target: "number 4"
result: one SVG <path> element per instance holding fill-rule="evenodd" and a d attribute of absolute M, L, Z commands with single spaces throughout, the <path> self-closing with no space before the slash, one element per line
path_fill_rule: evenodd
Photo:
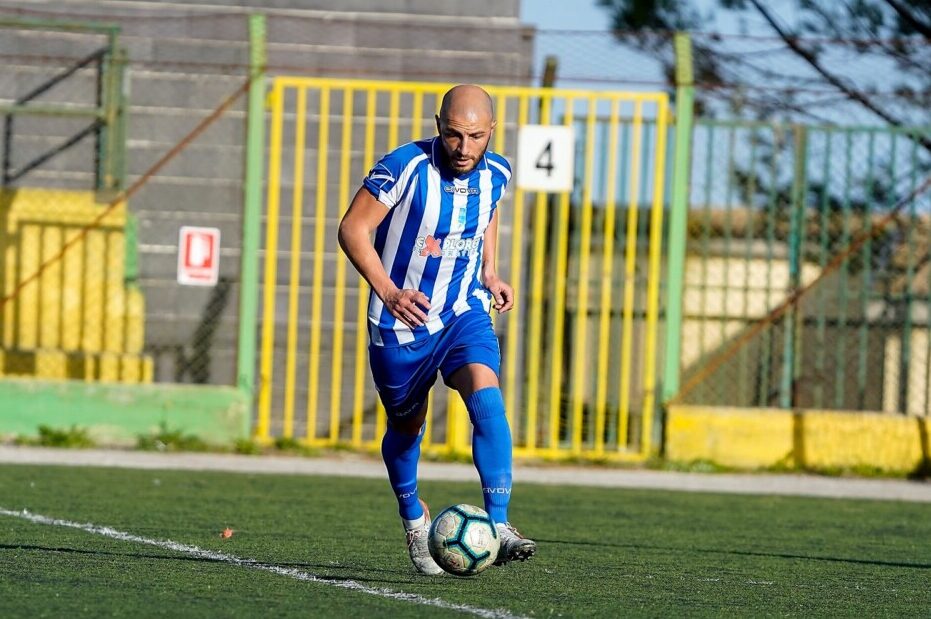
<path fill-rule="evenodd" d="M 552 140 L 549 140 L 537 159 L 535 165 L 536 168 L 546 170 L 548 178 L 552 176 L 555 167 L 553 163 Z"/>

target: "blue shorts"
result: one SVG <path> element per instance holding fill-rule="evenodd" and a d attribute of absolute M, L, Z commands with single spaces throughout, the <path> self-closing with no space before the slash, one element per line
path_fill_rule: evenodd
<path fill-rule="evenodd" d="M 489 367 L 498 375 L 500 370 L 500 352 L 489 314 L 470 309 L 457 317 L 440 331 L 427 338 L 410 344 L 393 347 L 384 347 L 369 345 L 369 356 L 374 382 L 390 419 L 403 419 L 420 411 L 437 377 L 438 370 L 447 384 L 451 375 L 466 364 L 479 363 Z"/>

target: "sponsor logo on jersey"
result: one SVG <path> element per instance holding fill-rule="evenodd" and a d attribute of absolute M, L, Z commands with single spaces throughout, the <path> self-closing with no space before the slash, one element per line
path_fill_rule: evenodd
<path fill-rule="evenodd" d="M 452 185 L 444 185 L 443 188 L 446 193 L 462 195 L 479 195 L 481 189 L 473 187 L 468 187 Z"/>
<path fill-rule="evenodd" d="M 422 257 L 442 258 L 443 257 L 466 257 L 476 254 L 479 250 L 481 243 L 481 238 L 477 237 L 465 239 L 459 238 L 450 238 L 440 239 L 434 238 L 431 234 L 424 237 L 418 237 L 415 242 L 414 253 Z"/>

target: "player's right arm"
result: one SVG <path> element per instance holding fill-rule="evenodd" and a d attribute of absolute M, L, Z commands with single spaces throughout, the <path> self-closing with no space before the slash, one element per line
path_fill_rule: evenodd
<path fill-rule="evenodd" d="M 425 311 L 430 309 L 429 299 L 421 291 L 410 289 L 399 289 L 389 277 L 372 243 L 372 234 L 388 213 L 386 206 L 378 201 L 366 188 L 362 186 L 353 199 L 339 226 L 338 236 L 340 245 L 352 263 L 382 301 L 392 315 L 411 328 L 423 325 L 427 318 Z"/>

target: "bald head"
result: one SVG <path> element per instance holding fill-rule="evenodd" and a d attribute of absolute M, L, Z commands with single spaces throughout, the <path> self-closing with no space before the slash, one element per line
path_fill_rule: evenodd
<path fill-rule="evenodd" d="M 496 125 L 492 100 L 486 91 L 476 85 L 459 85 L 452 88 L 444 95 L 439 113 L 436 118 L 437 127 L 444 149 L 446 165 L 457 175 L 467 174 L 472 171 L 485 154 L 491 135 Z"/>
<path fill-rule="evenodd" d="M 454 87 L 447 91 L 443 97 L 439 115 L 441 120 L 447 120 L 452 117 L 464 119 L 471 117 L 478 119 L 486 119 L 494 122 L 494 112 L 492 100 L 489 94 L 483 88 L 469 84 L 462 84 Z"/>

